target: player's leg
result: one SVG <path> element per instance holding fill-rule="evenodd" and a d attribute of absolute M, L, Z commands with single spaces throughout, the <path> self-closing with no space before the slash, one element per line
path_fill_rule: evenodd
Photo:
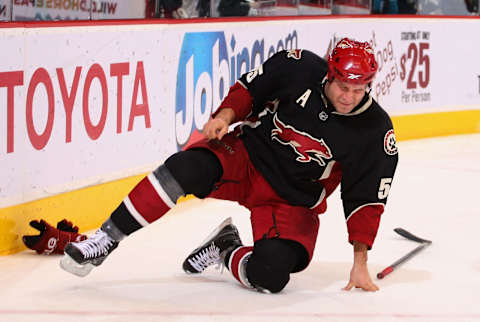
<path fill-rule="evenodd" d="M 229 217 L 196 249 L 187 257 L 183 264 L 183 268 L 187 273 L 194 274 L 203 272 L 208 266 L 221 263 L 230 270 L 232 274 L 240 283 L 248 288 L 254 288 L 262 292 L 275 293 L 280 291 L 287 285 L 291 273 L 297 271 L 306 261 L 308 264 L 308 254 L 304 247 L 296 241 L 278 238 L 266 238 L 255 242 L 254 247 L 242 245 L 238 232 Z"/>
<path fill-rule="evenodd" d="M 279 238 L 272 238 L 270 239 L 262 239 L 255 242 L 252 252 L 245 266 L 245 275 L 249 284 L 258 290 L 266 292 L 276 293 L 281 291 L 286 286 L 290 279 L 290 273 L 294 272 L 301 262 L 304 262 L 308 254 L 302 245 L 296 241 Z"/>
<path fill-rule="evenodd" d="M 223 175 L 212 192 L 207 196 L 214 198 L 226 200 L 236 201 L 245 206 L 245 198 L 253 190 L 249 180 L 249 174 L 255 171 L 249 160 L 248 154 L 243 144 L 234 133 L 225 136 L 221 141 L 211 141 L 209 144 L 209 149 L 216 154 L 222 165 Z M 230 218 L 224 221 L 195 249 L 187 256 L 182 265 L 185 272 L 191 274 L 197 274 L 203 272 L 208 266 L 221 263 L 226 264 L 225 259 L 228 263 L 230 253 L 240 247 L 244 249 L 237 229 L 232 223 Z"/>
<path fill-rule="evenodd" d="M 159 167 L 137 184 L 96 233 L 84 241 L 68 244 L 65 248 L 65 255 L 61 262 L 62 268 L 74 274 L 81 276 L 88 274 L 93 267 L 101 264 L 104 260 L 117 246 L 122 239 L 143 227 L 148 225 L 161 217 L 176 204 L 178 198 L 186 194 L 192 194 L 198 197 L 202 198 L 210 193 L 222 175 L 222 167 L 217 157 L 207 149 L 199 148 L 176 153 L 166 160 L 164 164 Z"/>
<path fill-rule="evenodd" d="M 298 272 L 306 268 L 312 257 L 319 226 L 318 216 L 312 214 L 308 209 L 284 205 L 283 210 L 276 207 L 261 207 L 252 209 L 251 220 L 255 243 L 253 248 L 248 249 L 244 247 L 237 249 L 232 253 L 228 263 L 228 267 L 238 281 L 247 287 L 274 293 L 281 291 L 287 284 L 291 273 Z"/>
<path fill-rule="evenodd" d="M 279 292 L 285 287 L 289 280 L 290 273 L 303 270 L 308 264 L 311 259 L 317 236 L 319 224 L 318 216 L 314 215 L 310 209 L 287 205 L 285 200 L 281 199 L 259 173 L 249 163 L 247 157 L 247 165 L 238 168 L 248 169 L 248 178 L 243 180 L 239 177 L 231 176 L 239 182 L 222 185 L 210 195 L 218 198 L 233 200 L 232 196 L 236 196 L 239 202 L 251 209 L 251 222 L 255 242 L 254 247 L 241 245 L 240 238 L 235 228 L 227 228 L 226 239 L 220 232 L 226 227 L 231 226 L 222 223 L 209 238 L 190 254 L 184 262 L 184 270 L 188 273 L 200 273 L 211 264 L 223 262 L 237 280 L 246 287 L 271 292 Z M 242 189 L 250 193 L 233 194 L 230 189 Z M 232 171 L 228 167 L 224 167 L 225 171 Z M 230 245 L 219 247 L 220 241 L 224 245 Z"/>

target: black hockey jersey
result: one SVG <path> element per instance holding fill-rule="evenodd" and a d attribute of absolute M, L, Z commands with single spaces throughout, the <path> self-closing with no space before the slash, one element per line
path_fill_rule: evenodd
<path fill-rule="evenodd" d="M 341 179 L 341 195 L 346 219 L 361 208 L 369 205 L 380 206 L 383 211 L 393 178 L 398 159 L 398 155 L 392 123 L 388 115 L 373 99 L 370 95 L 366 94 L 361 102 L 351 113 L 343 114 L 335 111 L 324 94 L 328 62 L 308 50 L 290 50 L 277 53 L 256 69 L 245 74 L 237 81 L 247 89 L 253 99 L 253 106 L 247 119 L 242 125 L 241 137 L 246 147 L 252 162 L 279 195 L 293 205 L 314 208 L 323 203 L 325 199 L 335 188 Z M 237 115 L 246 111 L 236 110 Z"/>

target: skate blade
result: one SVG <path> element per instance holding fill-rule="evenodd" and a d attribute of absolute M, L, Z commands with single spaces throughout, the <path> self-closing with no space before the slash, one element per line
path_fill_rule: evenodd
<path fill-rule="evenodd" d="M 65 254 L 63 258 L 61 259 L 60 263 L 60 267 L 64 270 L 72 274 L 80 277 L 84 277 L 90 273 L 90 272 L 94 267 L 95 266 L 89 263 L 88 263 L 84 265 L 79 264 L 72 259 L 69 255 Z"/>

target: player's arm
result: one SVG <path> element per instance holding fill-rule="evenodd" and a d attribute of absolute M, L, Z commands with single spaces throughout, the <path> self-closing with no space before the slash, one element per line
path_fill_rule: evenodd
<path fill-rule="evenodd" d="M 245 120 L 253 111 L 254 100 L 258 102 L 258 92 L 257 87 L 261 88 L 261 92 L 268 92 L 272 91 L 272 86 L 267 86 L 263 83 L 271 81 L 271 77 L 276 75 L 274 65 L 278 64 L 280 59 L 281 53 L 278 53 L 264 63 L 253 70 L 245 74 L 230 88 L 228 93 L 215 113 L 213 113 L 212 117 L 203 128 L 204 135 L 209 139 L 220 139 L 228 132 L 228 128 L 230 124 Z M 264 74 L 264 65 L 270 73 Z"/>
<path fill-rule="evenodd" d="M 231 87 L 228 94 L 224 99 L 219 107 L 205 127 L 204 132 L 209 139 L 215 138 L 220 139 L 228 130 L 228 125 L 245 120 L 248 116 L 257 115 L 265 108 L 265 104 L 273 98 L 277 98 L 282 89 L 292 81 L 293 75 L 301 74 L 305 78 L 305 70 L 310 71 L 311 62 L 320 59 L 309 51 L 294 50 L 296 51 L 281 51 L 277 53 L 256 68 L 242 75 L 238 81 Z"/>
<path fill-rule="evenodd" d="M 252 110 L 252 106 L 253 98 L 246 88 L 239 81 L 230 88 L 229 92 L 222 102 L 220 106 L 205 125 L 203 131 L 204 134 L 209 140 L 214 139 L 222 139 L 225 134 L 228 133 L 228 129 L 230 124 L 244 120 L 248 114 L 250 114 Z"/>
<path fill-rule="evenodd" d="M 360 242 L 353 241 L 354 261 L 352 268 L 350 272 L 350 277 L 347 286 L 343 289 L 348 291 L 354 287 L 363 289 L 365 291 L 378 291 L 379 289 L 377 285 L 373 282 L 370 276 L 367 263 L 368 259 L 368 245 Z"/>
<path fill-rule="evenodd" d="M 393 130 L 389 129 L 381 130 L 381 134 L 369 139 L 365 138 L 362 139 L 370 142 L 349 162 L 349 166 L 343 167 L 342 188 L 342 198 L 348 231 L 350 244 L 356 241 L 367 245 L 368 249 L 372 247 L 379 227 L 380 219 L 385 207 L 392 183 L 398 160 L 398 156 L 396 148 L 388 145 L 395 144 Z M 394 143 L 388 143 L 389 140 Z"/>
<path fill-rule="evenodd" d="M 369 143 L 363 149 L 343 172 L 342 185 L 342 196 L 347 224 L 349 242 L 353 245 L 354 259 L 349 282 L 345 289 L 349 290 L 353 287 L 358 287 L 368 291 L 375 291 L 379 289 L 372 281 L 367 267 L 368 251 L 372 246 L 378 231 L 381 216 L 384 210 L 398 160 L 398 155 L 395 147 L 388 145 L 390 139 L 394 139 L 393 133 L 389 128 L 370 138 Z"/>

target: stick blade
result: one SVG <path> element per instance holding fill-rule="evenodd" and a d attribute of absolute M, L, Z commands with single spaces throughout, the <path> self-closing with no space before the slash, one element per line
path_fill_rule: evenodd
<path fill-rule="evenodd" d="M 394 231 L 398 234 L 407 239 L 420 243 L 432 243 L 432 241 L 424 239 L 414 235 L 406 230 L 402 228 L 395 228 Z"/>

